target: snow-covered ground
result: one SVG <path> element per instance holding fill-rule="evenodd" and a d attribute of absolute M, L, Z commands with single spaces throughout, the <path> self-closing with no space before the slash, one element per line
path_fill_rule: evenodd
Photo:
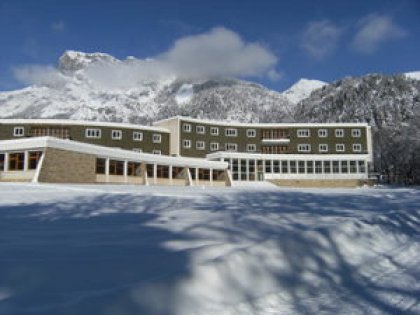
<path fill-rule="evenodd" d="M 142 315 L 149 314 L 182 315 L 315 314 L 420 314 L 420 190 L 395 188 L 327 189 L 281 189 L 267 186 L 230 188 L 109 186 L 38 185 L 30 184 L 0 184 L 0 314 L 71 314 Z"/>

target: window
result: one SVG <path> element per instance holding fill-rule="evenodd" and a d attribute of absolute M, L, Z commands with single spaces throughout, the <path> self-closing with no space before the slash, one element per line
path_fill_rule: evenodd
<path fill-rule="evenodd" d="M 85 130 L 85 134 L 86 138 L 101 138 L 101 129 L 95 129 L 89 128 Z"/>
<path fill-rule="evenodd" d="M 356 161 L 349 161 L 349 165 L 350 173 L 357 173 L 357 165 Z"/>
<path fill-rule="evenodd" d="M 230 128 L 226 128 L 228 129 L 225 129 L 225 135 L 227 136 L 236 137 L 237 135 L 237 129 Z"/>
<path fill-rule="evenodd" d="M 161 155 L 161 150 L 153 150 L 152 153 L 156 155 Z"/>
<path fill-rule="evenodd" d="M 120 130 L 112 130 L 111 135 L 112 140 L 121 140 L 122 138 L 122 131 Z"/>
<path fill-rule="evenodd" d="M 312 174 L 314 171 L 314 162 L 312 161 L 308 161 L 306 162 L 307 164 L 307 173 L 308 173 Z"/>
<path fill-rule="evenodd" d="M 254 129 L 247 129 L 247 137 L 254 137 L 252 138 L 256 137 L 256 130 Z"/>
<path fill-rule="evenodd" d="M 353 144 L 352 148 L 353 150 L 353 152 L 361 152 L 362 150 L 362 145 L 360 144 Z"/>
<path fill-rule="evenodd" d="M 203 141 L 196 141 L 196 149 L 199 150 L 205 150 L 205 142 Z"/>
<path fill-rule="evenodd" d="M 185 132 L 189 132 L 187 133 L 191 132 L 191 124 L 184 123 L 183 126 L 183 131 Z"/>
<path fill-rule="evenodd" d="M 210 134 L 214 136 L 220 135 L 219 134 L 219 128 L 217 127 L 211 127 L 210 130 Z"/>
<path fill-rule="evenodd" d="M 215 151 L 219 150 L 219 143 L 215 142 L 211 142 L 210 145 L 210 151 Z"/>
<path fill-rule="evenodd" d="M 324 173 L 328 173 L 327 174 L 331 173 L 331 161 L 324 161 Z"/>
<path fill-rule="evenodd" d="M 5 154 L 0 154 L 0 171 L 3 171 L 4 169 L 5 158 Z"/>
<path fill-rule="evenodd" d="M 341 161 L 341 172 L 344 173 L 348 173 L 348 161 Z"/>
<path fill-rule="evenodd" d="M 97 158 L 96 161 L 96 174 L 105 174 L 106 166 L 106 159 L 102 158 Z"/>
<path fill-rule="evenodd" d="M 287 152 L 288 147 L 280 145 L 281 146 L 262 146 L 261 149 L 262 153 L 265 154 L 281 154 Z"/>
<path fill-rule="evenodd" d="M 225 150 L 228 151 L 237 151 L 237 144 L 233 143 L 226 143 L 225 146 Z"/>
<path fill-rule="evenodd" d="M 296 161 L 289 161 L 290 169 L 290 173 L 296 173 L 297 171 L 296 165 Z"/>
<path fill-rule="evenodd" d="M 69 128 L 61 127 L 34 127 L 30 129 L 30 135 L 34 137 L 52 136 L 53 137 L 65 139 L 69 139 L 70 137 L 70 133 Z"/>
<path fill-rule="evenodd" d="M 366 166 L 365 161 L 358 161 L 359 173 L 365 173 L 366 171 Z"/>
<path fill-rule="evenodd" d="M 335 132 L 335 136 L 338 137 L 344 137 L 344 130 L 342 129 L 336 129 Z"/>
<path fill-rule="evenodd" d="M 123 175 L 124 173 L 124 162 L 122 161 L 113 160 L 109 160 L 109 174 L 112 175 Z"/>
<path fill-rule="evenodd" d="M 315 173 L 319 174 L 322 173 L 322 161 L 315 161 Z"/>
<path fill-rule="evenodd" d="M 273 173 L 280 173 L 280 161 L 276 160 L 274 160 L 273 163 Z"/>
<path fill-rule="evenodd" d="M 308 129 L 298 129 L 297 132 L 297 137 L 309 137 L 310 135 L 310 130 Z"/>
<path fill-rule="evenodd" d="M 333 173 L 340 173 L 339 161 L 333 161 L 332 163 L 333 169 Z"/>
<path fill-rule="evenodd" d="M 298 144 L 298 152 L 309 152 L 311 151 L 311 147 L 310 144 Z"/>
<path fill-rule="evenodd" d="M 352 129 L 351 131 L 352 137 L 360 137 L 361 135 L 361 130 L 359 129 Z"/>
<path fill-rule="evenodd" d="M 24 153 L 10 153 L 9 156 L 8 170 L 13 171 L 23 170 L 24 168 L 24 160 L 25 156 Z"/>
<path fill-rule="evenodd" d="M 36 169 L 40 158 L 42 156 L 42 152 L 40 151 L 36 151 L 34 152 L 29 152 L 28 159 L 28 169 L 32 169 L 30 170 Z"/>
<path fill-rule="evenodd" d="M 142 153 L 144 151 L 140 148 L 134 148 L 131 150 L 138 153 Z"/>
<path fill-rule="evenodd" d="M 161 143 L 161 134 L 153 134 L 153 138 L 151 139 L 153 139 L 153 143 Z"/>
<path fill-rule="evenodd" d="M 127 165 L 127 175 L 130 176 L 141 176 L 142 174 L 141 165 L 140 163 L 132 162 L 128 162 Z"/>
<path fill-rule="evenodd" d="M 199 134 L 205 134 L 205 127 L 203 126 L 196 126 L 196 133 Z"/>
<path fill-rule="evenodd" d="M 284 160 L 282 161 L 281 162 L 281 172 L 284 173 L 288 173 L 288 161 Z"/>
<path fill-rule="evenodd" d="M 319 152 L 328 152 L 328 144 L 319 144 Z"/>
<path fill-rule="evenodd" d="M 305 161 L 298 161 L 298 173 L 305 173 Z"/>
<path fill-rule="evenodd" d="M 345 150 L 345 145 L 343 144 L 336 144 L 336 151 L 339 152 L 344 152 Z"/>
<path fill-rule="evenodd" d="M 256 152 L 256 144 L 247 144 L 247 151 L 250 152 Z"/>
<path fill-rule="evenodd" d="M 143 141 L 143 132 L 133 132 L 133 141 Z"/>
<path fill-rule="evenodd" d="M 183 147 L 186 148 L 191 148 L 191 140 L 183 140 Z"/>
<path fill-rule="evenodd" d="M 14 127 L 14 133 L 13 133 L 15 137 L 23 137 L 24 135 L 24 127 Z"/>
<path fill-rule="evenodd" d="M 327 137 L 328 135 L 328 130 L 326 129 L 319 129 L 318 132 L 318 137 Z"/>

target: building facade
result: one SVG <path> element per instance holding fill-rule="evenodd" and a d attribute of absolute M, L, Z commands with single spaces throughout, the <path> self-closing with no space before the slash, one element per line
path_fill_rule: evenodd
<path fill-rule="evenodd" d="M 156 122 L 150 127 L 126 124 L 74 121 L 70 120 L 8 119 L 0 120 L 0 181 L 14 176 L 4 176 L 17 168 L 27 171 L 36 168 L 37 162 L 51 148 L 47 145 L 40 151 L 33 145 L 33 149 L 13 152 L 5 150 L 14 141 L 13 145 L 33 143 L 35 139 L 47 137 L 49 145 L 58 146 L 57 141 L 61 141 L 76 154 L 95 155 L 95 165 L 89 168 L 95 170 L 95 175 L 84 182 L 96 182 L 151 183 L 144 179 L 144 174 L 153 179 L 152 183 L 165 183 L 174 184 L 176 179 L 182 179 L 182 183 L 191 184 L 208 181 L 208 184 L 224 182 L 229 184 L 233 181 L 271 181 L 279 185 L 308 186 L 355 186 L 367 183 L 372 160 L 371 128 L 366 124 L 358 123 L 313 124 L 251 124 L 209 121 L 177 116 Z M 132 179 L 129 174 L 141 174 L 142 179 Z M 163 173 L 166 180 L 158 180 Z M 111 158 L 117 153 L 118 159 Z M 91 146 L 88 150 L 85 145 Z"/>
<path fill-rule="evenodd" d="M 371 127 L 363 123 L 305 124 L 295 123 L 263 124 L 253 124 L 218 122 L 194 119 L 185 117 L 174 117 L 157 122 L 153 125 L 170 130 L 170 154 L 175 155 L 203 158 L 228 162 L 233 181 L 254 181 L 269 180 L 281 185 L 334 186 L 352 186 L 364 184 L 368 179 L 368 172 L 372 162 L 372 146 Z"/>

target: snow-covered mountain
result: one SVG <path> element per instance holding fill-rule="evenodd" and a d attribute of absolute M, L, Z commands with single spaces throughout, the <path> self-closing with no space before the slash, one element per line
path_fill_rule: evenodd
<path fill-rule="evenodd" d="M 308 97 L 309 97 L 312 92 L 325 86 L 329 84 L 323 81 L 315 80 L 301 79 L 297 82 L 291 87 L 282 93 L 289 101 L 295 104 Z"/>
<path fill-rule="evenodd" d="M 212 119 L 221 119 L 241 121 L 291 121 L 294 104 L 289 99 L 298 98 L 291 92 L 286 96 L 251 82 L 234 79 L 187 80 L 169 76 L 145 78 L 144 74 L 136 76 L 140 64 L 144 65 L 147 61 L 130 57 L 124 60 L 119 60 L 108 54 L 67 51 L 60 57 L 57 69 L 47 71 L 38 76 L 38 82 L 22 90 L 0 93 L 0 118 L 18 117 L 27 118 L 63 118 L 89 120 L 126 122 L 147 124 L 157 119 L 179 114 Z M 302 87 L 295 90 L 304 94 Z"/>
<path fill-rule="evenodd" d="M 405 73 L 406 77 L 413 79 L 420 80 L 420 71 L 412 71 L 414 72 L 409 72 Z"/>

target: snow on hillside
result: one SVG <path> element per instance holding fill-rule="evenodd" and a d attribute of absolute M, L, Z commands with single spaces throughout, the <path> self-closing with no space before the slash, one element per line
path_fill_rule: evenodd
<path fill-rule="evenodd" d="M 417 189 L 284 189 L 265 187 L 237 187 L 227 188 L 40 185 L 0 183 L 0 315 L 21 314 L 117 314 L 214 315 L 327 314 L 420 314 L 420 195 Z"/>
<path fill-rule="evenodd" d="M 413 79 L 420 80 L 420 71 L 416 71 L 412 72 L 408 72 L 404 74 L 409 78 Z"/>
<path fill-rule="evenodd" d="M 84 120 L 126 122 L 148 124 L 158 119 L 166 118 L 170 115 L 178 115 L 186 112 L 191 116 L 202 118 L 234 120 L 240 121 L 291 120 L 290 109 L 292 104 L 281 94 L 254 83 L 235 79 L 227 79 L 187 80 L 157 73 L 147 67 L 149 60 L 140 60 L 130 56 L 124 60 L 119 60 L 108 54 L 67 51 L 60 57 L 57 69 L 45 69 L 41 72 L 37 67 L 19 71 L 21 78 L 37 80 L 30 87 L 20 90 L 0 93 L 0 118 L 64 118 Z M 149 73 L 138 74 L 142 68 L 148 69 Z"/>
<path fill-rule="evenodd" d="M 301 79 L 288 89 L 281 94 L 286 97 L 289 101 L 295 104 L 299 103 L 302 100 L 310 96 L 311 93 L 315 90 L 321 88 L 329 83 L 323 82 L 324 81 L 315 80 Z"/>

